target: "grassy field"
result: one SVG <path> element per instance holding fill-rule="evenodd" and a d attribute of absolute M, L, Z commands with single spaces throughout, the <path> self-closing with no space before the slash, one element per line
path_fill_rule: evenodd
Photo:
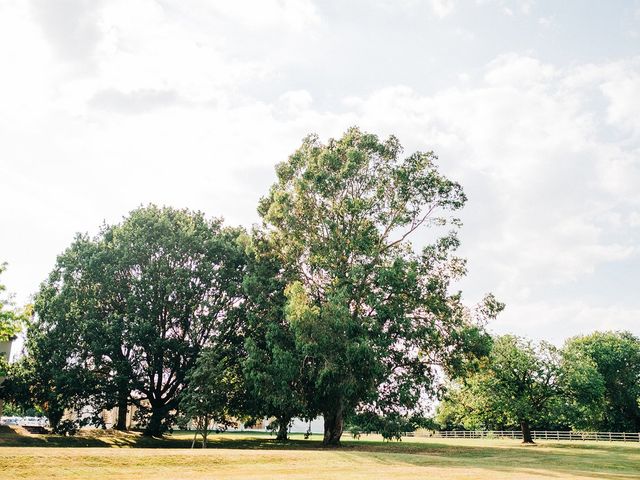
<path fill-rule="evenodd" d="M 341 449 L 322 449 L 318 439 L 305 440 L 297 437 L 285 445 L 265 435 L 224 434 L 213 435 L 209 449 L 189 449 L 191 437 L 188 433 L 178 433 L 161 440 L 142 439 L 138 434 L 88 435 L 71 438 L 52 436 L 32 436 L 20 435 L 5 428 L 0 431 L 0 479 L 186 479 L 336 479 L 406 479 L 435 478 L 439 480 L 456 479 L 623 479 L 640 478 L 640 444 L 625 444 L 574 442 L 541 442 L 535 446 L 523 446 L 513 440 L 474 440 L 408 439 L 400 443 L 386 443 L 375 437 L 364 437 L 360 440 L 347 440 Z"/>

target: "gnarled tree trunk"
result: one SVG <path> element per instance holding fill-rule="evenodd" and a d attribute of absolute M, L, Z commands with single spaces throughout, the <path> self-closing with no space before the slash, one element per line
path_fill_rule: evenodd
<path fill-rule="evenodd" d="M 288 440 L 288 429 L 291 418 L 281 417 L 279 418 L 278 419 L 278 432 L 276 438 L 276 440 L 280 440 L 284 441 Z"/>
<path fill-rule="evenodd" d="M 64 409 L 60 408 L 52 407 L 54 408 L 49 408 L 45 409 L 45 413 L 49 421 L 49 425 L 52 431 L 56 431 L 64 415 Z"/>
<path fill-rule="evenodd" d="M 324 431 L 323 446 L 339 446 L 344 427 L 344 420 L 343 416 L 344 412 L 344 404 L 342 398 L 337 404 L 335 408 L 328 412 L 323 412 L 324 420 Z"/>
<path fill-rule="evenodd" d="M 167 409 L 165 405 L 160 407 L 152 407 L 152 413 L 148 423 L 143 433 L 144 436 L 155 437 L 162 437 L 162 421 L 166 414 Z"/>

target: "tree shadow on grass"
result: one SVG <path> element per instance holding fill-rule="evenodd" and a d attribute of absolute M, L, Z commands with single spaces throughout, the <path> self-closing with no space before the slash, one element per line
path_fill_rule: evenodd
<path fill-rule="evenodd" d="M 640 478 L 640 448 L 624 447 L 606 444 L 600 445 L 587 444 L 569 445 L 565 443 L 544 443 L 533 446 L 524 446 L 518 443 L 500 445 L 482 444 L 467 445 L 432 442 L 420 442 L 344 441 L 342 447 L 331 449 L 324 448 L 319 440 L 292 440 L 280 442 L 268 437 L 245 438 L 228 435 L 213 436 L 208 448 L 268 450 L 311 450 L 334 451 L 359 457 L 373 458 L 380 463 L 458 469 L 481 469 L 486 471 L 507 473 L 515 477 L 522 474 L 550 477 L 574 474 L 585 477 L 621 480 Z"/>
<path fill-rule="evenodd" d="M 418 441 L 388 442 L 364 440 L 358 441 L 346 440 L 340 448 L 324 448 L 319 439 L 303 440 L 296 437 L 284 443 L 266 435 L 225 433 L 219 435 L 211 434 L 208 449 L 261 450 L 285 451 L 304 450 L 329 451 L 387 464 L 401 464 L 419 467 L 436 467 L 462 471 L 472 469 L 505 473 L 515 477 L 526 474 L 550 477 L 574 474 L 585 477 L 624 480 L 640 477 L 640 446 L 584 443 L 569 444 L 544 442 L 532 447 L 526 447 L 517 443 L 496 445 L 489 442 L 485 444 L 455 444 L 433 441 Z M 147 438 L 136 432 L 113 432 L 96 430 L 71 437 L 52 435 L 26 435 L 4 426 L 0 431 L 0 446 L 21 447 L 96 447 L 165 448 L 191 448 L 193 433 L 180 432 L 160 438 Z M 201 448 L 198 442 L 195 448 Z"/>
<path fill-rule="evenodd" d="M 455 469 L 477 469 L 507 473 L 517 478 L 518 474 L 537 475 L 549 477 L 571 474 L 594 478 L 617 480 L 640 478 L 640 448 L 618 448 L 605 444 L 600 449 L 590 445 L 588 449 L 572 448 L 556 448 L 558 444 L 547 444 L 534 447 L 526 447 L 516 443 L 512 446 L 493 447 L 489 445 L 466 446 L 428 443 L 429 444 L 414 444 L 413 451 L 402 451 L 398 448 L 394 453 L 391 449 L 369 450 L 369 455 L 386 462 L 390 461 L 416 466 L 430 466 Z M 421 450 L 414 445 L 428 445 Z"/>
<path fill-rule="evenodd" d="M 70 437 L 58 435 L 53 435 L 31 434 L 18 427 L 0 426 L 0 447 L 105 447 L 109 445 L 99 437 L 93 436 L 76 436 Z"/>

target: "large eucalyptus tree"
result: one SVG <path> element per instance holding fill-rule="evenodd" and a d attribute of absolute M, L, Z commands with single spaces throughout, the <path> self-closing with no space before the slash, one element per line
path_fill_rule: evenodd
<path fill-rule="evenodd" d="M 353 127 L 342 136 L 323 145 L 315 135 L 307 137 L 300 148 L 277 168 L 277 181 L 258 207 L 270 241 L 294 279 L 287 284 L 286 317 L 302 358 L 301 370 L 308 380 L 307 407 L 323 413 L 326 445 L 339 445 L 346 415 L 356 411 L 397 412 L 415 408 L 421 399 L 433 392 L 438 368 L 459 368 L 467 355 L 485 344 L 482 329 L 462 305 L 460 294 L 450 292 L 451 281 L 465 274 L 465 262 L 453 255 L 459 243 L 455 233 L 461 223 L 452 215 L 464 206 L 466 198 L 460 185 L 438 172 L 433 152 L 419 152 L 403 157 L 401 146 L 395 136 L 382 141 Z M 410 239 L 422 229 L 425 248 L 416 251 Z M 501 306 L 489 298 L 487 311 L 492 316 Z"/>

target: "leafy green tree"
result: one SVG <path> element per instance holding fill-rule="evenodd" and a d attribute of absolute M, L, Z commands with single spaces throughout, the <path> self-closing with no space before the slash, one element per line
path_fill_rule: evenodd
<path fill-rule="evenodd" d="M 582 427 L 604 431 L 640 431 L 640 339 L 629 332 L 596 332 L 590 335 L 575 337 L 566 342 L 564 349 L 567 355 L 589 358 L 593 362 L 596 371 L 591 377 L 602 384 L 602 401 L 598 410 L 591 409 L 590 414 L 582 416 L 580 410 L 573 416 L 583 423 Z"/>
<path fill-rule="evenodd" d="M 268 240 L 258 231 L 254 231 L 252 241 L 247 245 L 248 255 L 247 272 L 244 281 L 245 301 L 242 306 L 246 316 L 247 334 L 243 364 L 244 380 L 248 395 L 247 408 L 254 416 L 272 417 L 276 420 L 269 425 L 277 429 L 277 440 L 287 440 L 289 425 L 294 417 L 310 417 L 305 408 L 302 368 L 303 364 L 303 356 L 297 347 L 293 333 L 285 317 L 286 298 L 284 293 L 287 281 L 287 273 Z"/>
<path fill-rule="evenodd" d="M 84 406 L 88 405 L 96 394 L 96 387 L 91 369 L 79 353 L 76 342 L 78 332 L 71 329 L 68 325 L 64 326 L 42 322 L 30 322 L 27 328 L 27 337 L 24 356 L 9 366 L 7 378 L 3 385 L 3 397 L 25 409 L 36 408 L 42 411 L 48 419 L 51 427 L 55 433 L 64 433 L 70 425 L 74 424 L 73 430 L 83 422 L 98 422 L 98 417 L 83 418 L 81 412 Z M 77 421 L 62 422 L 66 411 L 77 413 Z"/>
<path fill-rule="evenodd" d="M 605 381 L 596 364 L 591 357 L 579 349 L 569 348 L 564 347 L 561 352 L 561 375 L 562 397 L 557 406 L 555 417 L 556 422 L 563 424 L 575 430 L 597 430 L 602 424 L 605 406 Z M 552 424 L 549 429 L 558 429 Z"/>
<path fill-rule="evenodd" d="M 101 235 L 93 239 L 86 235 L 78 235 L 70 247 L 57 258 L 57 263 L 47 282 L 42 284 L 37 300 L 37 309 L 42 317 L 67 330 L 73 329 L 77 332 L 75 348 L 90 366 L 98 393 L 93 397 L 95 410 L 101 410 L 118 406 L 118 417 L 115 428 L 125 430 L 133 376 L 131 365 L 133 349 L 128 337 L 127 319 L 125 300 L 129 294 L 129 287 L 126 283 L 121 263 L 123 253 L 110 240 L 109 227 L 105 226 Z"/>
<path fill-rule="evenodd" d="M 221 344 L 216 347 L 203 350 L 197 360 L 196 365 L 187 375 L 188 383 L 180 398 L 180 409 L 187 421 L 191 421 L 196 428 L 192 445 L 192 449 L 199 433 L 202 437 L 202 449 L 207 447 L 208 435 L 212 422 L 219 428 L 234 425 L 233 416 L 238 414 L 242 405 L 244 393 L 240 366 L 238 360 L 238 352 L 234 352 L 228 345 Z"/>
<path fill-rule="evenodd" d="M 6 294 L 6 287 L 0 282 L 0 342 L 11 342 L 22 329 L 28 320 L 31 314 L 31 306 L 28 306 L 23 309 L 17 309 L 14 304 L 11 297 Z M 3 386 L 5 376 L 9 369 L 9 358 L 4 358 L 4 355 L 0 355 L 0 414 L 2 414 L 4 400 L 8 394 L 6 385 Z M 0 275 L 6 270 L 6 263 L 0 263 Z"/>
<path fill-rule="evenodd" d="M 20 331 L 24 322 L 28 319 L 29 313 L 29 309 L 27 308 L 20 310 L 16 309 L 12 301 L 11 297 L 5 296 L 6 288 L 1 282 L 0 284 L 0 341 L 8 341 Z M 0 276 L 6 269 L 7 263 L 0 263 Z M 0 370 L 0 375 L 3 373 Z"/>
<path fill-rule="evenodd" d="M 453 414 L 458 416 L 458 422 L 466 426 L 504 427 L 518 424 L 522 431 L 524 443 L 533 443 L 530 425 L 548 416 L 552 404 L 559 394 L 560 359 L 558 351 L 552 345 L 545 343 L 536 346 L 529 341 L 509 335 L 496 338 L 486 364 L 481 370 L 467 379 L 462 387 L 453 391 L 448 400 L 455 405 Z"/>
<path fill-rule="evenodd" d="M 583 415 L 585 419 L 596 409 L 603 391 L 593 363 L 587 358 L 577 355 L 567 355 L 545 341 L 537 345 L 527 340 L 511 335 L 505 335 L 495 339 L 491 352 L 476 372 L 455 382 L 437 411 L 437 421 L 443 428 L 488 429 L 507 429 L 517 426 L 521 428 L 524 443 L 532 443 L 531 426 L 554 429 L 575 425 L 576 415 Z"/>
<path fill-rule="evenodd" d="M 26 408 L 18 404 L 11 402 L 4 403 L 3 416 L 23 417 L 27 416 L 34 417 L 42 417 L 43 415 L 42 410 L 36 407 L 32 407 Z"/>
<path fill-rule="evenodd" d="M 302 374 L 307 380 L 306 402 L 309 410 L 322 412 L 325 424 L 324 445 L 338 445 L 342 434 L 345 414 L 368 410 L 383 415 L 418 406 L 420 399 L 434 391 L 437 368 L 452 369 L 460 367 L 475 349 L 484 345 L 481 326 L 475 323 L 461 303 L 461 294 L 449 292 L 450 282 L 465 273 L 465 263 L 453 254 L 459 244 L 455 232 L 461 222 L 450 216 L 467 201 L 461 186 L 437 172 L 434 153 L 417 152 L 402 159 L 402 149 L 395 136 L 381 142 L 376 136 L 351 128 L 342 138 L 322 144 L 316 136 L 309 136 L 292 156 L 277 167 L 277 181 L 258 207 L 269 237 L 287 270 L 293 272 L 295 281 L 288 282 L 285 315 L 295 340 L 296 348 L 303 356 Z M 429 227 L 433 242 L 418 253 L 408 239 L 423 227 Z M 500 305 L 491 299 L 487 304 L 495 308 Z"/>
<path fill-rule="evenodd" d="M 63 331 L 74 332 L 79 357 L 86 361 L 97 382 L 106 406 L 117 404 L 122 412 L 128 400 L 149 414 L 145 434 L 159 436 L 178 406 L 180 394 L 186 384 L 186 376 L 203 348 L 212 345 L 228 331 L 235 329 L 237 317 L 231 314 L 239 302 L 244 265 L 244 251 L 237 241 L 241 231 L 222 227 L 221 220 L 208 220 L 201 213 L 151 206 L 135 210 L 119 225 L 105 226 L 96 238 L 78 237 L 72 246 L 59 257 L 56 267 L 39 292 L 36 304 L 36 325 L 51 325 Z M 66 356 L 67 363 L 75 362 L 74 357 Z"/>

